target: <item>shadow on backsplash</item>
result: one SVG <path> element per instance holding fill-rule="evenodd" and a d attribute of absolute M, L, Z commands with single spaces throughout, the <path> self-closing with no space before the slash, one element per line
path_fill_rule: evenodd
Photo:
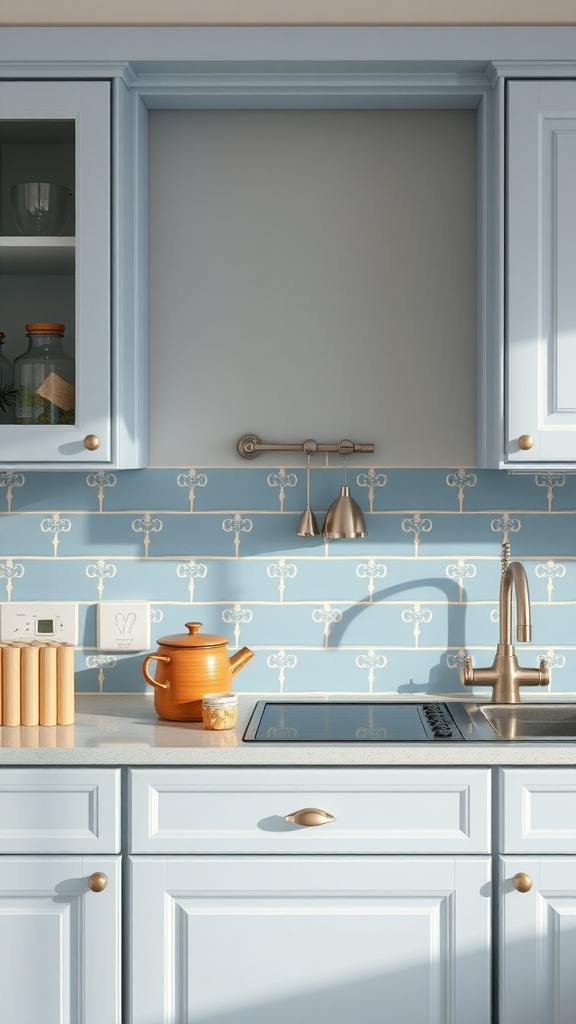
<path fill-rule="evenodd" d="M 465 650 L 467 595 L 456 582 L 438 577 L 432 578 L 422 577 L 403 584 L 399 584 L 387 587 L 366 595 L 362 602 L 343 612 L 341 621 L 334 626 L 331 635 L 331 641 L 334 646 L 343 645 L 345 635 L 354 620 L 363 613 L 366 607 L 371 607 L 411 591 L 421 593 L 426 588 L 434 587 L 445 595 L 447 612 L 447 625 L 446 650 L 439 656 L 438 663 L 429 667 L 428 681 L 415 683 L 413 679 L 397 686 L 397 693 L 434 693 L 461 692 L 462 686 L 459 680 L 459 670 L 461 658 L 459 652 Z M 418 613 L 426 612 L 417 603 L 411 605 L 410 611 L 416 621 Z M 382 645 L 386 646 L 387 638 L 383 638 Z"/>

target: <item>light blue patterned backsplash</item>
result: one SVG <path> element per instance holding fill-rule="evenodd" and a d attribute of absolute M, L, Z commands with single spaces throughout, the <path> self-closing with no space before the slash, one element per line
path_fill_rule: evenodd
<path fill-rule="evenodd" d="M 557 473 L 510 475 L 500 471 L 349 468 L 348 482 L 366 517 L 368 538 L 354 541 L 298 538 L 296 532 L 305 497 L 305 468 L 265 469 L 242 466 L 237 469 L 188 468 L 86 473 L 0 473 L 0 601 L 75 601 L 79 607 L 79 646 L 75 656 L 78 692 L 150 691 L 139 670 L 143 655 L 118 655 L 96 651 L 96 605 L 99 600 L 149 600 L 152 623 L 152 651 L 162 635 L 185 632 L 186 621 L 201 621 L 204 631 L 228 637 L 231 651 L 246 644 L 257 655 L 233 678 L 236 691 L 255 693 L 446 693 L 462 691 L 458 672 L 466 653 L 478 667 L 491 664 L 498 635 L 498 601 L 501 541 L 510 540 L 512 557 L 521 559 L 527 570 L 533 610 L 533 643 L 516 647 L 521 665 L 535 666 L 542 655 L 550 665 L 553 693 L 576 694 L 576 477 Z M 323 467 L 311 471 L 312 505 L 320 522 L 342 483 L 341 468 Z"/>

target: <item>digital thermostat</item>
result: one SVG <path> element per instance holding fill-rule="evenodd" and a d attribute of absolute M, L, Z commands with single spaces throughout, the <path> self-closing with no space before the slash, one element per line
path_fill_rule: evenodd
<path fill-rule="evenodd" d="M 0 604 L 0 640 L 5 641 L 24 641 L 40 640 L 77 644 L 77 604 L 37 604 L 18 602 Z"/>

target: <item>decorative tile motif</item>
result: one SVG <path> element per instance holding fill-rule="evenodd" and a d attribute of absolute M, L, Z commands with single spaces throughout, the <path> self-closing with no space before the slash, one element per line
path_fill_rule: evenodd
<path fill-rule="evenodd" d="M 193 603 L 194 597 L 195 579 L 205 579 L 208 571 L 206 564 L 197 562 L 193 558 L 186 563 L 180 563 L 177 567 L 176 572 L 178 577 L 182 579 L 188 580 L 189 603 Z"/>
<path fill-rule="evenodd" d="M 533 643 L 516 647 L 521 664 L 536 666 L 541 656 L 551 668 L 551 692 L 576 695 L 576 477 L 561 473 L 511 474 L 465 468 L 427 470 L 356 467 L 351 490 L 367 516 L 367 539 L 330 541 L 295 536 L 305 499 L 305 473 L 285 466 L 272 470 L 244 465 L 236 469 L 189 467 L 109 473 L 0 473 L 0 600 L 77 601 L 81 642 L 76 658 L 77 689 L 86 692 L 150 691 L 141 674 L 142 655 L 107 654 L 96 650 L 96 605 L 99 600 L 144 600 L 150 602 L 153 647 L 161 635 L 185 632 L 185 621 L 200 620 L 204 632 L 227 636 L 231 652 L 248 645 L 256 654 L 234 678 L 235 690 L 254 693 L 461 693 L 459 673 L 467 654 L 479 665 L 491 664 L 497 639 L 501 544 L 505 539 L 526 568 L 532 601 Z M 312 468 L 312 506 L 320 518 L 341 486 L 341 468 L 319 465 Z"/>
<path fill-rule="evenodd" d="M 239 558 L 240 550 L 240 535 L 243 533 L 249 533 L 253 527 L 253 521 L 247 517 L 243 517 L 240 513 L 236 513 L 232 518 L 223 519 L 222 528 L 226 533 L 232 533 L 234 536 L 234 542 L 235 556 Z"/>
<path fill-rule="evenodd" d="M 297 656 L 284 650 L 279 650 L 277 653 L 268 655 L 267 664 L 270 669 L 278 670 L 278 675 L 279 693 L 284 692 L 284 684 L 286 677 L 286 672 L 295 668 L 298 662 Z"/>
<path fill-rule="evenodd" d="M 98 600 L 102 602 L 104 590 L 104 580 L 107 578 L 113 578 L 116 574 L 116 567 L 114 564 L 107 562 L 103 559 L 99 559 L 96 563 L 89 564 L 86 568 L 86 575 L 91 578 L 97 579 Z"/>
<path fill-rule="evenodd" d="M 196 469 L 191 469 L 186 472 L 178 474 L 176 480 L 177 486 L 188 490 L 189 509 L 192 513 L 194 510 L 194 504 L 196 488 L 205 488 L 208 482 L 208 478 L 206 474 L 202 473 L 198 473 Z"/>
<path fill-rule="evenodd" d="M 19 562 L 14 563 L 12 559 L 8 558 L 5 562 L 0 563 L 0 578 L 6 579 L 6 589 L 7 601 L 10 601 L 12 597 L 13 584 L 12 580 L 24 577 L 25 567 Z"/>
<path fill-rule="evenodd" d="M 369 562 L 358 565 L 356 569 L 356 575 L 362 579 L 368 579 L 368 591 L 369 601 L 373 600 L 376 580 L 385 578 L 388 570 L 384 563 L 371 559 Z"/>
<path fill-rule="evenodd" d="M 284 599 L 285 587 L 285 580 L 293 578 L 297 575 L 298 569 L 294 563 L 287 563 L 285 558 L 281 558 L 279 561 L 269 564 L 267 568 L 267 574 L 272 579 L 278 579 L 279 599 L 282 603 Z"/>
<path fill-rule="evenodd" d="M 331 629 L 333 624 L 341 621 L 342 617 L 342 612 L 338 609 L 331 606 L 330 603 L 326 603 L 322 608 L 316 608 L 312 613 L 312 618 L 315 623 L 323 624 L 324 647 L 328 647 Z"/>
<path fill-rule="evenodd" d="M 539 474 L 535 476 L 535 482 L 536 486 L 546 488 L 548 507 L 548 512 L 552 511 L 552 507 L 555 488 L 564 487 L 567 478 L 564 474 L 548 472 L 544 474 Z"/>
<path fill-rule="evenodd" d="M 373 687 L 378 669 L 384 669 L 387 664 L 387 659 L 386 655 L 382 653 L 378 653 L 374 650 L 370 650 L 363 654 L 359 654 L 356 659 L 356 664 L 359 669 L 366 669 L 368 673 L 369 692 L 373 692 Z"/>
<path fill-rule="evenodd" d="M 402 520 L 402 529 L 407 533 L 411 532 L 414 533 L 414 556 L 417 558 L 421 534 L 430 532 L 432 529 L 432 521 L 424 516 L 423 518 L 419 512 L 412 517 Z"/>
<path fill-rule="evenodd" d="M 106 678 L 106 670 L 115 669 L 118 660 L 115 655 L 105 654 L 98 654 L 96 655 L 89 655 L 86 659 L 86 664 L 89 669 L 99 670 L 97 671 L 98 692 L 102 693 L 104 690 L 104 686 Z"/>
<path fill-rule="evenodd" d="M 411 608 L 404 609 L 401 616 L 403 622 L 413 624 L 414 645 L 418 648 L 419 642 L 421 623 L 427 624 L 431 622 L 433 615 L 431 608 L 423 608 L 419 603 L 415 603 Z"/>
<path fill-rule="evenodd" d="M 0 488 L 4 488 L 6 491 L 6 498 L 7 510 L 9 513 L 12 509 L 12 504 L 13 488 L 24 487 L 25 479 L 24 474 L 8 471 L 0 473 Z"/>
<path fill-rule="evenodd" d="M 163 522 L 158 518 L 153 518 L 149 512 L 144 515 L 133 520 L 131 525 L 134 532 L 143 534 L 144 550 L 145 557 L 148 559 L 150 543 L 150 535 L 154 533 L 159 533 L 163 528 Z"/>
<path fill-rule="evenodd" d="M 462 558 L 456 563 L 451 563 L 446 566 L 446 574 L 449 578 L 457 581 L 459 589 L 459 600 L 461 604 L 464 599 L 464 580 L 474 578 L 476 574 L 476 566 L 471 563 L 467 563 Z"/>
<path fill-rule="evenodd" d="M 267 480 L 269 486 L 278 489 L 278 494 L 280 506 L 280 511 L 284 511 L 284 499 L 287 488 L 291 488 L 296 486 L 298 482 L 297 474 L 292 473 L 287 473 L 285 469 L 281 468 L 275 473 L 268 475 Z"/>
<path fill-rule="evenodd" d="M 69 531 L 72 525 L 71 520 L 61 516 L 59 513 L 55 513 L 51 516 L 40 521 L 40 528 L 42 532 L 52 534 L 53 538 L 52 542 L 54 557 L 58 557 L 58 548 L 60 535 Z"/>
<path fill-rule="evenodd" d="M 234 646 L 238 649 L 241 645 L 240 637 L 241 635 L 241 625 L 252 622 L 253 616 L 253 611 L 238 604 L 237 603 L 234 607 L 224 609 L 222 613 L 222 620 L 225 624 L 233 626 Z"/>
<path fill-rule="evenodd" d="M 563 578 L 566 574 L 566 568 L 565 566 L 551 559 L 544 563 L 537 564 L 535 568 L 535 573 L 537 577 L 547 580 L 548 603 L 552 602 L 554 579 Z"/>
<path fill-rule="evenodd" d="M 381 488 L 385 487 L 388 481 L 387 475 L 372 468 L 365 473 L 359 474 L 356 479 L 357 485 L 361 488 L 368 488 L 369 511 L 372 512 L 374 509 L 375 488 Z"/>
<path fill-rule="evenodd" d="M 457 473 L 451 473 L 446 478 L 447 486 L 458 488 L 458 494 L 459 512 L 463 511 L 465 488 L 475 487 L 478 480 L 477 475 L 464 469 L 460 469 Z"/>
<path fill-rule="evenodd" d="M 89 474 L 86 478 L 87 485 L 97 489 L 98 509 L 101 513 L 103 510 L 105 489 L 116 486 L 117 481 L 117 477 L 114 473 L 106 472 L 101 470 L 97 472 Z"/>
<path fill-rule="evenodd" d="M 521 524 L 520 520 L 510 516 L 507 512 L 503 516 L 493 519 L 490 525 L 493 531 L 502 533 L 502 542 L 504 543 L 509 541 L 510 534 L 518 532 L 521 528 Z"/>

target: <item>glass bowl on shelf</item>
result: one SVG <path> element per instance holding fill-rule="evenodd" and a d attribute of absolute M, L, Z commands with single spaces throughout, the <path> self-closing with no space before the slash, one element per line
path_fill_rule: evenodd
<path fill-rule="evenodd" d="M 30 182 L 16 185 L 12 189 L 12 215 L 17 232 L 24 236 L 59 236 L 64 234 L 68 217 L 69 199 L 72 193 L 66 186 L 42 182 Z"/>

